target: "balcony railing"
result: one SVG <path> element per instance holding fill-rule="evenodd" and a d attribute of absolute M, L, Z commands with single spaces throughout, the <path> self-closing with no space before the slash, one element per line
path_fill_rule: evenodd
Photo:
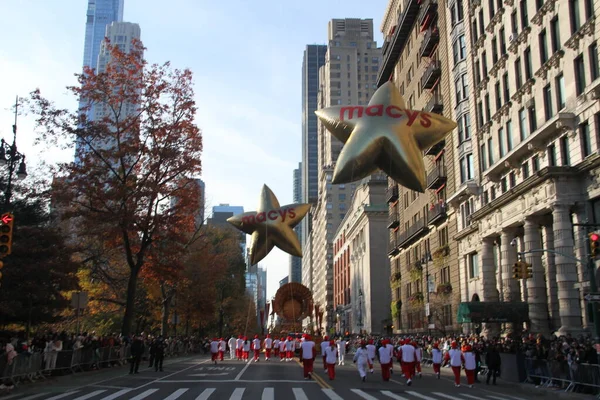
<path fill-rule="evenodd" d="M 426 29 L 429 25 L 433 19 L 433 18 L 437 12 L 438 4 L 438 0 L 420 0 L 420 4 L 421 6 L 418 18 L 418 22 L 422 30 Z"/>
<path fill-rule="evenodd" d="M 386 189 L 387 201 L 389 203 L 391 203 L 397 200 L 398 200 L 399 194 L 399 189 L 397 185 L 392 185 L 394 186 L 390 186 Z"/>
<path fill-rule="evenodd" d="M 435 85 L 439 79 L 441 75 L 441 64 L 439 60 L 432 60 L 426 69 L 421 79 L 421 85 L 423 89 L 432 89 Z"/>
<path fill-rule="evenodd" d="M 442 222 L 446 219 L 447 215 L 446 210 L 446 203 L 439 203 L 430 208 L 428 215 L 428 225 L 435 225 Z"/>
<path fill-rule="evenodd" d="M 388 229 L 394 229 L 398 227 L 399 225 L 399 215 L 395 208 L 390 211 L 390 212 L 388 216 Z"/>
<path fill-rule="evenodd" d="M 427 175 L 427 188 L 436 190 L 440 188 L 446 181 L 446 174 L 444 166 L 438 166 L 432 171 Z"/>
<path fill-rule="evenodd" d="M 399 248 L 405 248 L 417 238 L 424 233 L 428 232 L 428 228 L 424 219 L 422 218 L 418 220 L 405 231 L 401 233 L 398 237 L 397 241 Z"/>
<path fill-rule="evenodd" d="M 433 156 L 439 154 L 445 146 L 445 139 L 444 139 L 432 146 L 423 153 L 426 155 L 428 155 Z"/>
<path fill-rule="evenodd" d="M 419 53 L 421 57 L 430 57 L 433 53 L 436 47 L 439 42 L 440 36 L 437 26 L 433 26 L 428 28 L 425 32 L 424 38 L 421 44 L 420 51 Z"/>
<path fill-rule="evenodd" d="M 399 254 L 399 250 L 396 239 L 391 239 L 388 246 L 388 254 L 389 256 L 393 256 Z"/>
<path fill-rule="evenodd" d="M 417 19 L 419 7 L 418 0 L 405 0 L 403 10 L 405 11 L 399 15 L 396 27 L 392 35 L 384 41 L 383 62 L 380 69 L 376 85 L 380 86 L 389 80 L 392 74 L 400 56 L 410 36 L 411 30 Z"/>

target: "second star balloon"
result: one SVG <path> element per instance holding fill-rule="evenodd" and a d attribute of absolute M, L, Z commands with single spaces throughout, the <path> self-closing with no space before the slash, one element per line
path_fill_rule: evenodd
<path fill-rule="evenodd" d="M 332 183 L 336 184 L 347 183 L 359 180 L 381 169 L 399 184 L 415 191 L 424 192 L 426 185 L 426 172 L 423 160 L 423 151 L 440 141 L 457 126 L 455 122 L 437 114 L 411 110 L 406 107 L 400 93 L 392 82 L 387 82 L 376 91 L 367 106 L 334 106 L 315 111 L 317 116 L 331 133 L 345 144 L 340 153 L 335 166 Z"/>
<path fill-rule="evenodd" d="M 227 221 L 238 229 L 253 236 L 250 251 L 251 264 L 255 265 L 259 262 L 276 246 L 285 252 L 293 256 L 302 257 L 301 245 L 293 228 L 299 224 L 311 207 L 311 204 L 292 204 L 281 207 L 275 195 L 267 185 L 263 185 L 260 198 L 259 205 L 256 211 L 248 212 L 230 217 Z"/>

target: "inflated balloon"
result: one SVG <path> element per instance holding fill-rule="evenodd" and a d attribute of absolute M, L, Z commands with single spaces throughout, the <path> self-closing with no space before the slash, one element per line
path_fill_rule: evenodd
<path fill-rule="evenodd" d="M 292 204 L 281 207 L 276 197 L 269 187 L 264 185 L 261 192 L 260 201 L 257 210 L 253 212 L 248 212 L 230 217 L 227 221 L 238 229 L 253 236 L 250 252 L 251 264 L 256 264 L 260 261 L 276 246 L 285 252 L 294 256 L 302 257 L 301 245 L 293 228 L 299 224 L 311 207 L 311 204 Z"/>
<path fill-rule="evenodd" d="M 399 91 L 392 82 L 387 82 L 375 92 L 367 106 L 335 106 L 322 109 L 315 112 L 327 129 L 344 144 L 336 163 L 332 179 L 333 184 L 348 183 L 362 179 L 380 169 L 399 184 L 415 191 L 424 192 L 426 185 L 426 172 L 422 152 L 440 141 L 457 126 L 455 122 L 437 114 L 407 109 Z"/>

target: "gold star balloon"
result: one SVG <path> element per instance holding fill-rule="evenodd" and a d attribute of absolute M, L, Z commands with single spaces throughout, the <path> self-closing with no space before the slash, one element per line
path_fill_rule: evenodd
<path fill-rule="evenodd" d="M 268 186 L 263 185 L 257 210 L 252 212 L 248 212 L 230 217 L 227 221 L 238 229 L 253 236 L 250 253 L 252 265 L 257 264 L 276 246 L 285 252 L 293 256 L 302 257 L 301 245 L 293 229 L 304 217 L 310 208 L 311 204 L 292 204 L 281 207 L 275 195 Z"/>
<path fill-rule="evenodd" d="M 333 184 L 348 183 L 362 179 L 380 169 L 399 184 L 415 191 L 424 192 L 426 185 L 426 173 L 422 152 L 440 141 L 458 125 L 454 121 L 437 114 L 407 109 L 400 93 L 392 82 L 387 82 L 375 92 L 367 106 L 335 106 L 322 109 L 315 112 L 327 129 L 344 144 L 336 163 L 332 179 Z"/>

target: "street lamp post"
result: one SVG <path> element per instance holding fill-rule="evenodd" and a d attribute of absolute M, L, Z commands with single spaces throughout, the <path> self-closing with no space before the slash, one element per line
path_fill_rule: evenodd
<path fill-rule="evenodd" d="M 428 263 L 432 261 L 432 256 L 428 251 L 421 260 L 421 264 L 425 264 L 426 291 L 426 311 L 428 335 L 431 336 L 431 328 L 430 330 L 431 322 L 430 296 L 430 276 L 428 272 Z"/>
<path fill-rule="evenodd" d="M 10 146 L 4 139 L 0 139 L 0 165 L 8 165 L 8 174 L 4 196 L 4 212 L 9 211 L 12 194 L 12 190 L 13 176 L 16 169 L 16 178 L 20 180 L 26 178 L 27 174 L 26 170 L 25 157 L 22 153 L 18 152 L 16 144 L 17 125 L 18 107 L 18 96 L 15 102 L 15 120 L 12 127 L 13 135 L 13 142 Z"/>
<path fill-rule="evenodd" d="M 359 328 L 359 334 L 363 335 L 362 334 L 363 321 L 362 312 L 362 306 L 363 294 L 362 289 L 359 288 L 358 294 L 359 298 L 359 320 L 358 324 Z"/>

